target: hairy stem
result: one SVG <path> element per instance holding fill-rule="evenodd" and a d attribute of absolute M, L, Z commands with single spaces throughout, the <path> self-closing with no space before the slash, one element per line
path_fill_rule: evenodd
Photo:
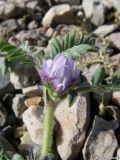
<path fill-rule="evenodd" d="M 42 153 L 42 157 L 44 157 L 51 156 L 52 152 L 53 135 L 53 131 L 54 119 L 54 114 L 55 106 L 53 102 L 51 101 L 45 106 L 44 111 L 44 133 L 43 142 Z"/>

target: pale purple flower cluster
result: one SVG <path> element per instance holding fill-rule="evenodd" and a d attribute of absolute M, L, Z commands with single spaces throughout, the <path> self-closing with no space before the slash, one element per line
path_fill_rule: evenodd
<path fill-rule="evenodd" d="M 41 73 L 40 73 L 42 80 L 44 84 L 51 84 L 54 90 L 59 93 L 66 91 L 67 89 L 78 82 L 79 82 L 79 76 L 80 72 L 79 70 L 75 68 L 75 64 L 73 60 L 70 58 L 64 57 L 62 53 L 60 55 L 60 53 L 56 55 L 52 61 L 52 59 L 44 60 L 41 69 Z"/>

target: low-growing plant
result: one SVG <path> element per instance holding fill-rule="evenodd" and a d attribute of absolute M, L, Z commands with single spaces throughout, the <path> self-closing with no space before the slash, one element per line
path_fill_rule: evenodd
<path fill-rule="evenodd" d="M 41 155 L 41 160 L 52 160 L 53 158 L 52 150 L 53 138 L 54 117 L 54 113 L 56 106 L 56 101 L 65 97 L 68 96 L 69 102 L 69 106 L 72 106 L 77 96 L 78 92 L 83 92 L 106 91 L 120 91 L 120 70 L 118 70 L 111 76 L 111 81 L 108 85 L 105 79 L 106 73 L 106 69 L 104 63 L 101 63 L 101 65 L 95 73 L 92 78 L 91 83 L 85 85 L 83 78 L 82 72 L 75 65 L 75 61 L 79 60 L 79 58 L 82 58 L 82 55 L 89 54 L 89 52 L 98 52 L 98 48 L 95 47 L 95 43 L 93 38 L 89 37 L 86 38 L 82 33 L 74 32 L 68 32 L 64 37 L 60 38 L 61 37 L 56 37 L 50 40 L 46 49 L 42 50 L 37 47 L 29 46 L 28 42 L 22 43 L 18 48 L 6 42 L 0 43 L 1 57 L 4 57 L 4 62 L 3 73 L 5 74 L 12 71 L 14 69 L 16 62 L 19 63 L 26 64 L 34 66 L 39 73 L 44 86 L 44 98 L 45 102 L 44 113 L 44 134 L 42 150 Z M 32 154 L 32 159 L 34 156 Z"/>

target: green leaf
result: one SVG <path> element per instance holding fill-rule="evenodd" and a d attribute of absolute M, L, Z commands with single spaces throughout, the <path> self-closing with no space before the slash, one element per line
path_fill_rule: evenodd
<path fill-rule="evenodd" d="M 112 78 L 112 84 L 116 85 L 120 85 L 120 69 L 119 69 L 113 73 Z"/>
<path fill-rule="evenodd" d="M 80 44 L 82 45 L 75 46 L 64 51 L 63 54 L 68 57 L 75 58 L 76 58 L 81 55 L 84 54 L 89 51 L 93 51 L 96 49 L 92 46 L 87 44 Z"/>
<path fill-rule="evenodd" d="M 70 108 L 72 106 L 77 98 L 77 94 L 78 95 L 76 91 L 74 90 L 70 90 L 68 94 L 69 106 Z"/>
<path fill-rule="evenodd" d="M 55 38 L 49 41 L 48 46 L 50 54 L 50 57 L 53 58 L 59 53 L 61 52 L 62 53 L 66 56 L 69 57 L 76 58 L 83 54 L 87 53 L 89 51 L 97 51 L 97 48 L 94 47 L 94 42 L 93 38 L 89 37 L 84 37 L 83 33 L 73 32 L 68 32 L 61 40 L 57 38 Z"/>
<path fill-rule="evenodd" d="M 92 82 L 94 86 L 95 85 L 101 84 L 105 77 L 105 70 L 104 66 L 100 66 L 96 71 L 92 78 Z"/>

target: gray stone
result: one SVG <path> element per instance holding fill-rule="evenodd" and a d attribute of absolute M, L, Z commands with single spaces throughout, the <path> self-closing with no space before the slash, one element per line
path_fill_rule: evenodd
<path fill-rule="evenodd" d="M 15 69 L 10 74 L 10 80 L 13 85 L 14 85 L 15 89 L 22 89 L 22 88 L 30 86 L 36 84 L 38 81 L 39 83 L 40 78 L 36 70 L 32 67 L 27 65 L 19 64 L 17 65 L 16 65 Z"/>
<path fill-rule="evenodd" d="M 120 92 L 118 90 L 117 92 L 113 92 L 112 97 L 113 102 L 120 107 Z"/>
<path fill-rule="evenodd" d="M 11 155 L 12 158 L 12 155 L 16 153 L 16 152 L 9 142 L 3 137 L 0 135 L 0 145 L 2 145 L 3 149 L 10 155 Z"/>
<path fill-rule="evenodd" d="M 107 39 L 111 41 L 114 46 L 115 47 L 120 50 L 120 32 L 115 32 L 117 33 L 113 33 L 108 36 Z"/>
<path fill-rule="evenodd" d="M 7 0 L 16 6 L 17 7 L 23 8 L 24 9 L 27 2 L 28 1 L 30 0 Z"/>
<path fill-rule="evenodd" d="M 78 94 L 78 96 L 73 106 L 69 107 L 69 103 L 67 98 L 61 101 L 56 108 L 55 113 L 55 118 L 57 122 L 58 125 L 57 126 L 56 141 L 57 147 L 58 152 L 62 160 L 75 159 L 81 150 L 84 142 L 87 128 L 89 123 L 90 117 L 90 106 L 89 95 L 87 94 Z"/>
<path fill-rule="evenodd" d="M 60 5 L 54 6 L 48 10 L 44 17 L 43 18 L 42 23 L 44 27 L 49 27 L 54 23 L 58 23 L 61 24 L 59 23 L 71 24 L 69 23 L 73 22 L 73 15 L 72 10 L 70 6 L 71 5 L 66 4 L 62 4 Z"/>
<path fill-rule="evenodd" d="M 18 27 L 17 23 L 15 19 L 8 19 L 10 20 L 6 20 L 1 23 L 1 27 L 4 27 L 2 28 L 6 27 L 7 28 L 7 32 L 9 32 L 17 29 Z"/>
<path fill-rule="evenodd" d="M 26 4 L 26 8 L 28 8 L 32 10 L 35 10 L 38 5 L 38 2 L 40 1 L 36 0 L 31 0 L 33 1 L 28 1 Z"/>
<path fill-rule="evenodd" d="M 38 25 L 36 21 L 34 20 L 32 21 L 28 24 L 28 29 L 34 29 L 38 27 Z"/>
<path fill-rule="evenodd" d="M 110 2 L 113 7 L 117 10 L 119 10 L 120 8 L 120 0 L 108 0 L 108 2 Z"/>
<path fill-rule="evenodd" d="M 13 3 L 4 1 L 5 0 L 1 0 L 0 3 L 0 19 L 6 19 L 11 17 L 16 13 L 15 10 L 15 5 Z"/>
<path fill-rule="evenodd" d="M 26 155 L 28 156 L 29 154 L 29 150 L 32 143 L 31 137 L 30 136 L 28 132 L 26 132 L 28 131 L 24 132 L 23 136 L 20 138 L 21 142 L 18 147 L 21 154 Z"/>
<path fill-rule="evenodd" d="M 98 1 L 100 0 L 89 0 L 91 1 L 87 0 L 83 0 L 83 3 L 82 3 L 86 18 L 88 18 L 94 25 L 98 26 L 103 24 L 105 20 L 105 16 L 106 12 L 110 7 L 111 9 L 111 5 L 109 4 L 110 3 L 104 0 Z"/>
<path fill-rule="evenodd" d="M 20 94 L 17 94 L 13 99 L 13 101 L 12 108 L 15 114 L 15 116 L 21 118 L 21 117 L 23 113 L 27 108 L 25 104 L 24 103 L 25 98 L 24 95 Z"/>
<path fill-rule="evenodd" d="M 3 77 L 2 73 L 0 73 L 0 97 L 4 96 L 6 93 L 13 92 L 15 90 L 14 87 L 10 81 L 10 75 L 9 74 L 4 76 Z M 4 65 L 4 58 L 0 57 L 0 67 L 1 71 Z"/>
<path fill-rule="evenodd" d="M 67 3 L 72 5 L 76 5 L 80 4 L 80 1 L 82 0 L 55 0 L 55 2 L 60 4 L 61 3 Z"/>
<path fill-rule="evenodd" d="M 5 108 L 1 102 L 0 103 L 0 127 L 4 126 L 7 120 L 7 112 Z"/>
<path fill-rule="evenodd" d="M 85 143 L 83 150 L 83 154 L 84 160 L 96 160 L 98 159 L 111 160 L 118 145 L 114 130 L 118 127 L 118 123 L 115 121 L 110 121 L 110 122 L 103 119 L 97 116 L 96 115 L 93 125 L 93 127 Z"/>
<path fill-rule="evenodd" d="M 22 118 L 23 116 L 23 121 L 25 125 L 32 140 L 32 142 L 34 142 L 36 144 L 40 144 L 38 145 L 42 144 L 43 136 L 43 115 L 42 108 L 41 108 L 37 106 L 32 106 L 30 107 L 23 113 Z"/>
<path fill-rule="evenodd" d="M 114 31 L 118 28 L 118 25 L 116 24 L 106 24 L 104 25 L 103 25 L 99 27 L 93 31 L 94 34 L 100 37 L 104 37 Z"/>
<path fill-rule="evenodd" d="M 39 96 L 43 95 L 43 87 L 39 85 L 35 85 L 33 86 L 32 86 L 25 88 L 22 89 L 23 94 L 27 97 L 32 97 Z"/>

